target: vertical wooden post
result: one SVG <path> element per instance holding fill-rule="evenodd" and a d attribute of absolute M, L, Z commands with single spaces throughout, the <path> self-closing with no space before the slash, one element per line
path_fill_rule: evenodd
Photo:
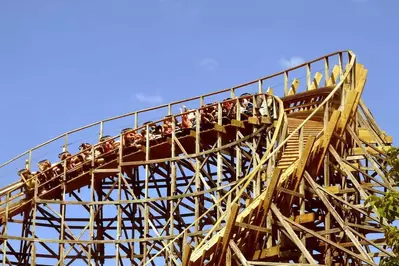
<path fill-rule="evenodd" d="M 200 113 L 197 108 L 196 113 L 196 132 L 195 151 L 197 155 L 201 152 L 200 151 L 200 132 L 201 118 Z M 195 227 L 193 232 L 195 233 L 199 231 L 200 231 L 200 223 L 199 219 L 200 215 L 200 197 L 197 195 L 195 198 Z M 200 161 L 198 157 L 199 156 L 196 156 L 195 163 L 196 161 L 195 170 L 195 192 L 199 192 L 201 187 L 200 172 Z M 200 242 L 198 238 L 198 237 L 195 237 L 195 242 L 197 246 Z"/>
<path fill-rule="evenodd" d="M 144 237 L 149 237 L 149 207 L 147 202 L 145 202 L 144 205 Z M 149 166 L 147 163 L 145 166 L 145 187 L 144 198 L 147 199 L 149 198 L 148 190 L 149 184 L 149 175 L 150 177 L 149 170 Z M 149 126 L 147 123 L 146 128 L 146 156 L 146 160 L 147 162 L 150 158 L 150 147 L 149 130 Z M 148 251 L 148 244 L 146 241 L 144 244 L 144 250 L 143 254 L 146 254 L 143 258 L 143 262 L 146 263 L 147 259 L 146 255 Z"/>
<path fill-rule="evenodd" d="M 92 203 L 89 207 L 90 211 L 89 226 L 89 237 L 92 242 L 94 239 L 94 206 Z M 91 171 L 90 178 L 90 201 L 94 203 L 94 190 L 95 184 L 94 175 L 94 171 Z M 91 259 L 93 247 L 93 243 L 89 243 L 88 246 L 88 261 L 90 265 L 91 263 Z M 91 154 L 92 160 L 91 164 L 92 170 L 95 166 L 95 160 L 96 162 L 94 146 L 92 146 L 91 150 Z M 96 264 L 97 266 L 97 262 L 96 260 Z"/>
<path fill-rule="evenodd" d="M 325 57 L 324 60 L 324 72 L 325 86 L 327 86 L 329 77 L 329 67 L 330 69 L 329 62 L 329 57 Z"/>
<path fill-rule="evenodd" d="M 62 242 L 64 240 L 65 228 L 65 227 L 66 206 L 64 203 L 60 204 L 60 211 L 61 217 L 60 232 L 59 238 Z M 66 179 L 68 164 L 68 158 L 63 161 L 63 171 L 61 183 L 62 197 L 62 202 L 66 200 L 65 196 L 66 192 Z M 59 246 L 59 258 L 58 258 L 60 265 L 64 265 L 64 243 L 60 243 Z M 64 151 L 67 151 L 68 145 L 68 136 L 66 133 L 65 138 Z"/>
<path fill-rule="evenodd" d="M 284 96 L 287 96 L 288 94 L 289 85 L 288 84 L 288 71 L 285 71 L 284 74 Z"/>
<path fill-rule="evenodd" d="M 119 243 L 121 235 L 122 217 L 121 200 L 121 191 L 122 189 L 121 184 L 123 176 L 123 170 L 121 165 L 123 164 L 123 154 L 124 138 L 123 134 L 120 134 L 120 142 L 118 154 L 119 155 L 118 176 L 118 190 L 117 215 L 117 224 L 116 241 L 119 241 L 115 244 L 116 252 L 115 262 L 116 266 L 120 265 L 119 264 L 120 254 L 120 243 Z"/>
<path fill-rule="evenodd" d="M 100 140 L 103 136 L 104 128 L 104 122 L 102 121 L 100 123 L 100 127 L 99 138 Z"/>
<path fill-rule="evenodd" d="M 137 129 L 138 127 L 138 114 L 136 111 L 134 114 L 134 128 Z"/>
<path fill-rule="evenodd" d="M 307 90 L 310 90 L 311 86 L 311 65 L 309 62 L 306 67 L 306 82 Z"/>
<path fill-rule="evenodd" d="M 6 264 L 7 252 L 7 245 L 8 239 L 7 241 L 8 229 L 9 211 L 9 204 L 6 204 L 5 211 L 5 219 L 4 228 L 2 234 L 7 237 L 3 240 L 3 256 L 2 265 L 5 266 Z M 6 195 L 6 202 L 9 202 L 10 195 L 9 191 Z"/>
<path fill-rule="evenodd" d="M 221 152 L 220 149 L 217 153 L 217 187 L 219 187 L 222 185 L 223 173 L 223 165 Z M 218 110 L 217 115 L 217 123 L 222 126 L 222 107 L 220 101 L 217 106 Z M 222 146 L 222 133 L 218 131 L 217 134 L 217 147 L 219 150 Z M 222 216 L 221 209 L 222 208 L 217 208 L 217 219 L 218 219 Z M 216 198 L 218 202 L 222 196 L 221 194 L 221 190 L 218 190 Z"/>
<path fill-rule="evenodd" d="M 170 162 L 171 172 L 170 195 L 168 196 L 174 196 L 176 193 L 176 164 L 175 160 Z M 176 135 L 175 131 L 176 129 L 176 121 L 175 116 L 172 116 L 172 135 L 171 154 L 171 158 L 175 158 L 176 154 L 176 141 L 175 143 Z M 175 204 L 173 200 L 170 200 L 170 222 L 169 233 L 170 235 L 174 235 L 174 214 Z M 174 257 L 174 246 L 173 244 L 169 246 L 170 248 L 170 255 Z M 173 262 L 172 258 L 170 258 L 168 264 L 171 266 L 173 266 Z"/>
<path fill-rule="evenodd" d="M 39 182 L 38 175 L 36 175 L 35 179 L 34 198 L 33 204 L 32 219 L 32 228 L 31 233 L 34 239 L 35 235 L 36 229 L 36 222 L 37 210 L 38 192 L 39 188 L 38 190 Z M 31 241 L 32 248 L 31 249 L 31 264 L 32 266 L 36 266 L 36 248 L 35 241 Z M 31 155 L 31 151 L 29 151 L 29 161 L 28 166 L 30 170 Z"/>

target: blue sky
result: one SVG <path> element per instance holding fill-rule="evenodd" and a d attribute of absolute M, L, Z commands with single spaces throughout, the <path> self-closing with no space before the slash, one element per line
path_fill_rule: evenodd
<path fill-rule="evenodd" d="M 115 115 L 228 87 L 272 73 L 282 69 L 282 62 L 309 60 L 340 49 L 352 49 L 358 56 L 359 61 L 369 69 L 369 79 L 363 96 L 381 126 L 397 139 L 399 135 L 399 126 L 393 122 L 390 111 L 396 102 L 398 56 L 395 52 L 399 44 L 397 30 L 399 19 L 394 13 L 399 7 L 398 1 L 354 0 L 320 1 L 311 0 L 301 1 L 191 1 L 173 0 L 123 1 L 0 1 L 0 138 L 2 142 L 0 162 L 5 161 L 35 145 L 71 129 Z"/>

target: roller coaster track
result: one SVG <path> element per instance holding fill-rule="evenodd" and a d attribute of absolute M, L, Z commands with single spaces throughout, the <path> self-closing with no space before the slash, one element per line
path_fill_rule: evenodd
<path fill-rule="evenodd" d="M 387 248 L 381 227 L 385 222 L 374 209 L 370 211 L 363 201 L 369 196 L 395 190 L 392 180 L 387 176 L 386 153 L 392 143 L 392 138 L 382 131 L 361 98 L 366 83 L 367 69 L 358 63 L 352 51 L 339 51 L 281 72 L 231 88 L 188 99 L 111 118 L 70 131 L 33 148 L 1 165 L 0 175 L 16 181 L 0 190 L 1 258 L 3 265 L 214 265 L 285 265 L 295 263 L 299 265 L 377 265 L 380 257 L 393 256 Z M 78 151 L 79 139 L 86 134 L 94 135 L 94 144 Z M 59 161 L 45 169 L 37 170 L 34 159 Z M 110 137 L 103 137 L 123 122 L 132 128 Z M 132 142 L 128 136 L 138 136 L 141 130 L 141 142 Z M 147 124 L 148 115 L 163 117 Z M 195 123 L 188 126 L 184 123 L 189 115 Z M 69 153 L 57 160 L 55 155 L 63 151 Z M 178 108 L 184 104 L 190 108 L 179 113 Z M 17 175 L 18 169 L 25 169 L 23 174 Z M 165 128 L 157 134 L 151 130 Z"/>

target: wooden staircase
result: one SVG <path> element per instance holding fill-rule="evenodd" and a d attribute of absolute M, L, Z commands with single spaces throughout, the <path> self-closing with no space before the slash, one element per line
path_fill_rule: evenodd
<path fill-rule="evenodd" d="M 292 138 L 288 140 L 283 152 L 280 160 L 278 164 L 278 167 L 283 169 L 283 171 L 293 164 L 299 157 L 300 145 L 300 132 L 296 132 L 292 137 Z M 323 126 L 322 122 L 316 121 L 309 121 L 303 129 L 303 148 L 306 144 L 309 136 L 316 136 L 323 130 Z M 288 118 L 288 134 L 291 134 L 303 121 L 302 119 L 292 118 Z"/>

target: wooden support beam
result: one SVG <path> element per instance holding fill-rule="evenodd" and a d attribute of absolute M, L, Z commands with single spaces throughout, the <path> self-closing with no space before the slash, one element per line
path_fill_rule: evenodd
<path fill-rule="evenodd" d="M 262 116 L 261 118 L 261 122 L 262 124 L 266 124 L 268 125 L 272 124 L 272 121 L 270 117 L 268 116 Z"/>
<path fill-rule="evenodd" d="M 359 128 L 358 133 L 359 138 L 363 140 L 365 142 L 369 144 L 377 144 L 378 142 L 374 135 L 370 132 L 370 130 L 363 128 Z M 386 144 L 392 144 L 393 142 L 392 136 L 380 136 Z"/>
<path fill-rule="evenodd" d="M 190 244 L 187 242 L 186 241 L 183 248 L 182 265 L 183 266 L 187 266 L 189 265 L 189 261 L 191 254 L 192 250 Z"/>
<path fill-rule="evenodd" d="M 236 244 L 233 240 L 230 240 L 229 244 L 231 248 L 232 249 L 243 266 L 249 266 L 249 265 L 246 258 L 245 257 L 240 250 Z"/>
<path fill-rule="evenodd" d="M 249 117 L 248 119 L 248 123 L 255 125 L 260 125 L 260 121 L 259 121 L 258 117 L 254 116 L 253 117 Z"/>
<path fill-rule="evenodd" d="M 229 217 L 228 216 L 226 227 L 222 240 L 221 251 L 219 254 L 219 260 L 217 265 L 219 266 L 223 265 L 223 264 L 225 257 L 225 253 L 229 244 L 229 242 L 234 232 L 235 223 L 238 213 L 239 209 L 239 205 L 235 203 L 232 206 Z M 218 254 L 218 252 L 215 253 Z"/>
<path fill-rule="evenodd" d="M 331 116 L 331 117 L 327 125 L 327 129 L 324 133 L 320 148 L 319 149 L 320 153 L 317 155 L 318 159 L 315 170 L 313 174 L 317 176 L 323 164 L 324 158 L 327 152 L 328 147 L 329 147 L 332 136 L 337 124 L 340 117 L 341 113 L 340 111 L 335 110 Z"/>
<path fill-rule="evenodd" d="M 340 74 L 340 67 L 338 65 L 334 65 L 332 72 L 328 80 L 326 85 L 329 86 L 333 86 L 335 85 L 338 78 Z"/>
<path fill-rule="evenodd" d="M 354 235 L 347 227 L 347 226 L 341 217 L 338 213 L 334 208 L 322 191 L 318 188 L 315 182 L 309 174 L 309 173 L 305 172 L 304 176 L 313 189 L 317 194 L 331 214 L 335 219 L 346 234 L 349 237 L 365 260 L 372 262 L 371 258 L 365 251 L 362 247 L 362 246 Z"/>
<path fill-rule="evenodd" d="M 259 250 L 256 250 L 252 258 L 252 260 L 261 260 L 263 259 L 272 257 L 277 256 L 280 254 L 280 246 L 274 246 L 272 247 Z"/>
<path fill-rule="evenodd" d="M 215 124 L 214 127 L 214 129 L 218 132 L 222 133 L 226 133 L 226 131 L 225 126 L 219 124 Z"/>
<path fill-rule="evenodd" d="M 309 136 L 309 137 L 300 158 L 299 159 L 297 167 L 293 178 L 295 182 L 293 190 L 295 192 L 297 191 L 303 175 L 306 166 L 310 157 L 311 152 L 313 148 L 315 141 L 315 137 L 313 136 Z M 287 206 L 291 206 L 293 198 L 289 197 L 290 200 L 286 202 L 290 205 Z"/>
<path fill-rule="evenodd" d="M 276 216 L 278 220 L 282 223 L 285 229 L 298 248 L 299 248 L 309 263 L 316 264 L 316 262 L 311 255 L 305 246 L 301 241 L 290 225 L 285 221 L 283 217 L 284 217 L 278 209 L 274 204 L 271 204 L 271 209 Z"/>
<path fill-rule="evenodd" d="M 299 79 L 297 79 L 295 78 L 292 83 L 290 89 L 288 93 L 288 97 L 289 95 L 293 95 L 296 94 L 297 88 L 298 88 L 300 83 Z"/>
<path fill-rule="evenodd" d="M 307 214 L 297 215 L 289 219 L 293 220 L 298 223 L 303 224 L 311 222 L 314 222 L 316 217 L 315 213 L 305 213 Z"/>
<path fill-rule="evenodd" d="M 318 88 L 322 79 L 323 75 L 319 72 L 316 72 L 314 77 L 310 88 L 307 89 L 310 90 L 314 90 Z"/>
<path fill-rule="evenodd" d="M 232 118 L 231 123 L 232 125 L 239 128 L 245 128 L 244 122 L 242 121 L 237 120 L 233 119 Z"/>
<path fill-rule="evenodd" d="M 270 229 L 263 227 L 250 224 L 246 223 L 238 222 L 236 222 L 236 226 L 238 226 L 246 229 L 258 231 L 266 233 L 271 233 L 271 229 Z"/>

